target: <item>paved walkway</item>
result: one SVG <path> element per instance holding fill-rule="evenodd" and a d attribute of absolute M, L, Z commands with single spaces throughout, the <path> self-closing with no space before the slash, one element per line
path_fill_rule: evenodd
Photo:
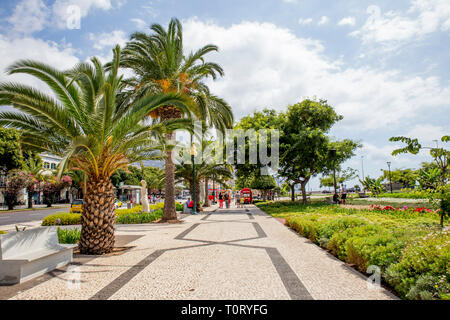
<path fill-rule="evenodd" d="M 25 287 L 20 293 L 10 296 L 11 299 L 232 299 L 391 299 L 396 298 L 383 289 L 368 289 L 365 277 L 332 256 L 306 239 L 299 236 L 283 225 L 254 206 L 243 209 L 224 209 L 186 217 L 183 224 L 122 225 L 117 227 L 117 235 L 132 237 L 133 241 L 129 243 L 133 248 L 118 255 L 87 258 L 78 265 L 78 272 L 58 272 L 30 288 Z M 80 282 L 79 288 L 67 280 L 76 278 L 78 273 Z"/>

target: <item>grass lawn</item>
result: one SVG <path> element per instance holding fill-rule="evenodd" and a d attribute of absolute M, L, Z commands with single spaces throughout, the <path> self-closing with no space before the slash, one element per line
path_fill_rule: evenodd
<path fill-rule="evenodd" d="M 382 282 L 397 292 L 400 297 L 408 299 L 450 299 L 450 229 L 442 231 L 439 225 L 439 215 L 434 212 L 417 212 L 412 209 L 404 210 L 385 210 L 349 209 L 318 202 L 307 205 L 286 201 L 262 203 L 256 204 L 259 208 L 275 217 L 284 218 L 288 226 L 342 260 L 354 266 L 364 274 L 370 265 L 378 266 L 381 271 Z"/>

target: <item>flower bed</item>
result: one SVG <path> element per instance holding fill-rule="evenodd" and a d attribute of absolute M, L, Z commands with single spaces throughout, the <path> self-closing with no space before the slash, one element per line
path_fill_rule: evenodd
<path fill-rule="evenodd" d="M 163 203 L 157 203 L 149 206 L 150 212 L 146 213 L 142 213 L 142 206 L 138 205 L 133 208 L 129 209 L 118 209 L 115 211 L 116 215 L 116 224 L 134 224 L 149 223 L 161 218 L 164 205 Z M 56 213 L 58 214 L 51 215 L 44 218 L 42 222 L 42 226 L 70 225 L 81 225 L 81 214 L 63 213 Z M 183 210 L 183 205 L 176 202 L 176 210 L 179 211 Z"/>
<path fill-rule="evenodd" d="M 267 203 L 257 204 L 261 209 L 276 217 L 284 218 L 288 226 L 330 252 L 340 259 L 354 265 L 360 271 L 365 273 L 370 264 L 380 267 L 382 280 L 396 291 L 399 296 L 408 299 L 448 299 L 450 284 L 449 274 L 450 252 L 450 231 L 442 231 L 439 226 L 439 214 L 426 208 L 411 209 L 407 208 L 381 207 L 375 206 L 367 210 L 347 209 L 334 205 L 316 204 L 306 205 L 287 203 Z"/>

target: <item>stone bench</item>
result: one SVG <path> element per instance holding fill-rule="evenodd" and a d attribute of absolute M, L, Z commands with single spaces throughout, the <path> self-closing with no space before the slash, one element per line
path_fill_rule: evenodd
<path fill-rule="evenodd" d="M 66 265 L 72 261 L 73 257 L 73 249 L 78 245 L 72 244 L 59 244 L 56 227 L 41 227 L 39 228 L 31 229 L 20 232 L 13 232 L 6 234 L 0 236 L 0 285 L 11 285 L 21 283 Z"/>

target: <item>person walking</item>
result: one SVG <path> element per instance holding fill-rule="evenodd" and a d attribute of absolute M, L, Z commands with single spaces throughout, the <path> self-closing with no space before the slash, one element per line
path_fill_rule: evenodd
<path fill-rule="evenodd" d="M 224 198 L 225 203 L 227 210 L 229 207 L 230 202 L 229 195 L 228 193 L 227 193 L 225 193 Z"/>
<path fill-rule="evenodd" d="M 219 194 L 219 208 L 223 208 L 223 194 L 221 191 Z"/>
<path fill-rule="evenodd" d="M 237 208 L 240 208 L 241 207 L 240 198 L 240 194 L 238 191 L 235 195 L 235 203 Z"/>

